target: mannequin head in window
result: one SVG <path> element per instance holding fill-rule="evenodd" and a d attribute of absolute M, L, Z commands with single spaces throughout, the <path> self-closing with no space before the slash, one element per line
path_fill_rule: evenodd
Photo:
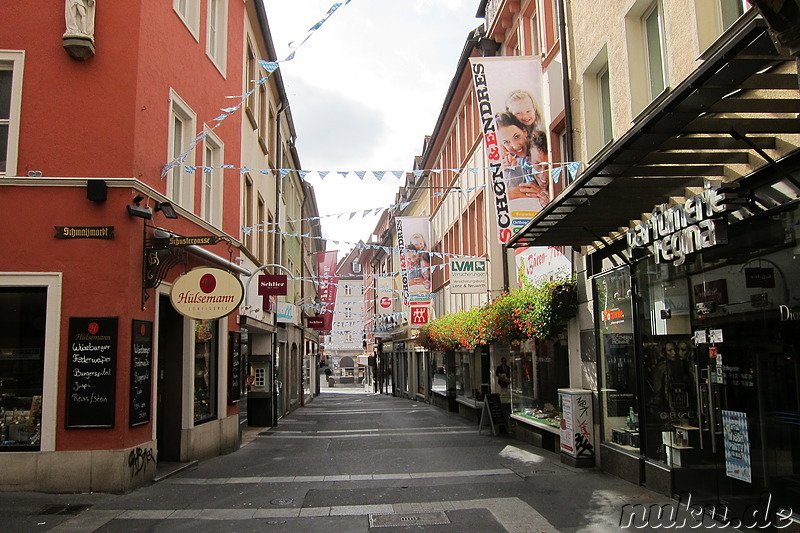
<path fill-rule="evenodd" d="M 678 358 L 682 361 L 691 361 L 691 348 L 688 341 L 680 341 L 678 344 Z"/>
<path fill-rule="evenodd" d="M 669 341 L 664 344 L 664 355 L 668 361 L 675 361 L 677 358 L 677 347 L 675 342 Z"/>

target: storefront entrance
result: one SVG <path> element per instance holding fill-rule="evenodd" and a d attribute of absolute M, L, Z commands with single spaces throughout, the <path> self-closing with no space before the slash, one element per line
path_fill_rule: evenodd
<path fill-rule="evenodd" d="M 682 500 L 704 506 L 705 513 L 753 524 L 753 516 L 776 525 L 779 513 L 800 514 L 800 295 L 800 211 L 794 206 L 729 224 L 727 242 L 687 256 L 685 263 L 658 262 L 651 256 L 598 275 L 595 285 L 596 313 L 598 319 L 603 440 L 607 448 L 644 461 L 642 482 Z"/>
<path fill-rule="evenodd" d="M 796 359 L 798 336 L 796 329 L 782 324 L 768 329 L 762 321 L 741 322 L 728 330 L 716 356 L 707 347 L 701 350 L 697 368 L 699 405 L 698 429 L 689 430 L 689 439 L 684 443 L 687 453 L 681 465 L 673 465 L 675 493 L 690 493 L 694 502 L 714 506 L 721 513 L 726 507 L 735 516 L 747 516 L 748 507 L 771 498 L 771 513 L 776 512 L 779 504 L 788 505 L 800 503 L 800 478 L 797 474 L 797 451 L 800 447 L 796 431 L 789 424 L 797 424 L 797 377 L 800 372 Z"/>
<path fill-rule="evenodd" d="M 162 294 L 159 298 L 158 343 L 158 366 L 156 420 L 157 448 L 157 462 L 179 462 L 181 450 L 182 411 L 183 339 L 183 328 L 184 318 L 172 306 L 168 296 Z"/>

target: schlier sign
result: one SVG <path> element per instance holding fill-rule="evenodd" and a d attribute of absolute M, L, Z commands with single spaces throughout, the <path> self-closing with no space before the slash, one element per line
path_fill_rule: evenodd
<path fill-rule="evenodd" d="M 657 264 L 670 261 L 676 266 L 682 265 L 687 255 L 721 244 L 727 244 L 727 223 L 720 217 L 727 211 L 726 195 L 720 192 L 718 187 L 707 187 L 700 195 L 687 199 L 685 203 L 669 208 L 665 204 L 655 207 L 650 220 L 626 231 L 629 252 L 637 248 L 649 248 Z"/>
<path fill-rule="evenodd" d="M 278 274 L 279 275 L 261 274 L 258 279 L 258 294 L 261 296 L 283 296 L 287 295 L 287 276 Z"/>

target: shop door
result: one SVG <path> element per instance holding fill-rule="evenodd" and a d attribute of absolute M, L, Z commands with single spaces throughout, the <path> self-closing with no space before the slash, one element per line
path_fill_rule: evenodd
<path fill-rule="evenodd" d="M 156 418 L 157 456 L 159 462 L 180 462 L 181 434 L 183 345 L 183 317 L 172 306 L 167 296 L 159 296 L 159 318 L 158 365 Z"/>
<path fill-rule="evenodd" d="M 687 437 L 675 443 L 682 451 L 679 464 L 672 464 L 676 491 L 685 501 L 690 494 L 692 504 L 704 505 L 707 514 L 739 520 L 752 524 L 755 517 L 777 524 L 776 513 L 788 507 L 800 511 L 800 459 L 800 444 L 797 418 L 800 368 L 797 361 L 798 336 L 796 328 L 774 323 L 768 324 L 762 319 L 733 324 L 703 325 L 708 331 L 723 330 L 723 342 L 698 344 L 697 386 L 698 428 L 691 428 L 684 432 Z"/>

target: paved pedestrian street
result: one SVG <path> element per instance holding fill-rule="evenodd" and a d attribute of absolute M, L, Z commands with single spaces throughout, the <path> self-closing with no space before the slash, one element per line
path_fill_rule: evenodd
<path fill-rule="evenodd" d="M 278 427 L 247 432 L 243 446 L 235 453 L 209 459 L 163 480 L 122 495 L 0 493 L 1 509 L 12 531 L 93 532 L 234 532 L 339 533 L 425 531 L 448 533 L 483 532 L 536 533 L 540 532 L 619 531 L 623 505 L 669 504 L 671 500 L 594 469 L 577 469 L 561 464 L 558 456 L 485 429 L 480 434 L 475 424 L 430 405 L 351 389 L 337 389 L 336 393 L 324 393 L 279 422 Z"/>

